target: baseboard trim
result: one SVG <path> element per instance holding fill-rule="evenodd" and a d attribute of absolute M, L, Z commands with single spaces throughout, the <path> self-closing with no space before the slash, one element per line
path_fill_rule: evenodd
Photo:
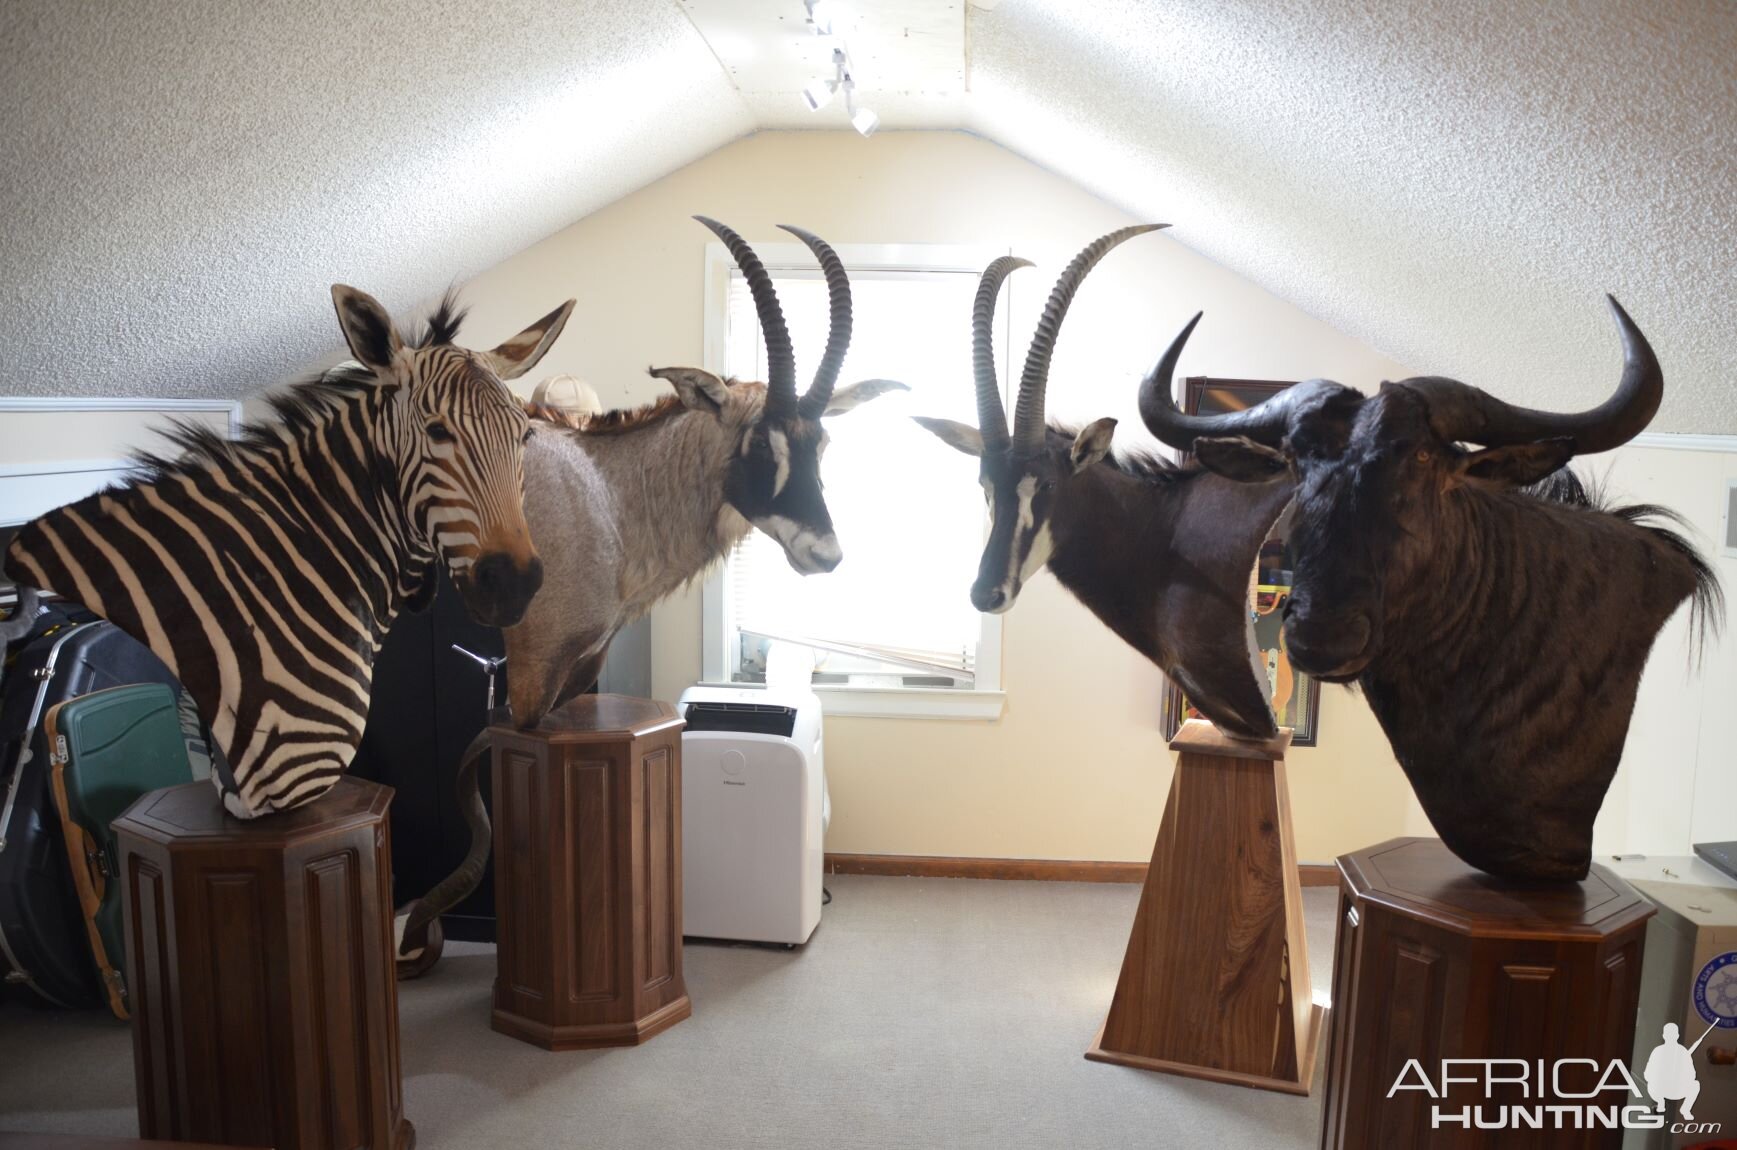
<path fill-rule="evenodd" d="M 1139 862 L 990 858 L 840 853 L 825 854 L 825 873 L 885 876 L 1138 884 L 1145 880 L 1148 864 Z M 1337 867 L 1322 864 L 1299 865 L 1299 880 L 1304 887 L 1337 885 Z"/>

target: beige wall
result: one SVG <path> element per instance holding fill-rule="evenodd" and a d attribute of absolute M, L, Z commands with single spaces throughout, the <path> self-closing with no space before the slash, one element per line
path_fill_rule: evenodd
<path fill-rule="evenodd" d="M 570 294 L 580 301 L 569 329 L 535 375 L 573 372 L 593 382 L 607 405 L 643 401 L 658 392 L 643 375 L 647 363 L 701 362 L 704 229 L 687 218 L 698 211 L 719 217 L 752 240 L 786 240 L 776 223 L 801 223 L 836 243 L 933 243 L 1008 246 L 1040 265 L 1012 282 L 1015 344 L 1021 348 L 1056 272 L 1088 239 L 1133 220 L 1067 181 L 980 139 L 957 133 L 764 133 L 736 143 L 577 223 L 466 285 L 471 343 L 501 338 Z M 999 722 L 834 718 L 826 721 L 827 762 L 835 809 L 828 847 L 837 851 L 1139 860 L 1149 855 L 1172 765 L 1157 722 L 1164 681 L 1045 575 L 1029 587 L 1005 621 L 1003 674 L 1008 706 Z M 1050 411 L 1064 418 L 1122 417 L 1119 443 L 1140 439 L 1133 387 L 1158 351 L 1195 308 L 1207 313 L 1182 365 L 1186 373 L 1282 378 L 1325 374 L 1363 383 L 1406 374 L 1403 368 L 1164 237 L 1142 237 L 1106 260 L 1077 299 L 1053 363 Z M 1322 699 L 1323 746 L 1293 752 L 1291 777 L 1301 855 L 1319 859 L 1425 825 L 1366 705 L 1344 690 L 1328 689 Z M 698 591 L 660 608 L 653 620 L 653 691 L 671 698 L 700 675 L 700 609 Z M 913 426 L 899 451 L 945 450 Z"/>

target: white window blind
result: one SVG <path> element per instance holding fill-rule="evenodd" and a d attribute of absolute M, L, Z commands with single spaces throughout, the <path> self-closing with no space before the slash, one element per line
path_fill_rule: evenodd
<path fill-rule="evenodd" d="M 985 515 L 975 460 L 949 449 L 909 419 L 913 413 L 939 415 L 975 425 L 968 322 L 977 277 L 964 272 L 853 270 L 854 334 L 839 387 L 863 378 L 886 377 L 908 383 L 911 394 L 889 394 L 827 421 L 831 442 L 821 464 L 826 496 L 845 559 L 833 573 L 804 577 L 791 569 L 778 543 L 755 531 L 730 555 L 724 579 L 729 614 L 725 648 L 732 679 L 759 679 L 767 643 L 776 638 L 814 646 L 817 683 L 972 688 L 982 620 L 967 598 L 982 546 Z M 796 353 L 799 390 L 806 387 L 823 349 L 828 324 L 826 286 L 816 271 L 772 271 Z M 738 272 L 730 280 L 724 370 L 739 379 L 765 379 L 764 351 L 752 298 Z"/>

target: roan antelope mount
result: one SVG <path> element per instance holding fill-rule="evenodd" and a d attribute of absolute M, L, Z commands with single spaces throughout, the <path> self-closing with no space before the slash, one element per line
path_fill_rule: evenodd
<path fill-rule="evenodd" d="M 1192 466 L 1179 467 L 1150 454 L 1110 452 L 1116 420 L 1104 417 L 1079 430 L 1045 423 L 1045 399 L 1050 361 L 1067 308 L 1089 271 L 1117 244 L 1165 225 L 1143 225 L 1116 230 L 1089 244 L 1061 273 L 1045 305 L 1023 367 L 1012 430 L 1008 431 L 993 362 L 992 327 L 996 297 L 1006 276 L 1029 262 L 1009 256 L 995 260 L 982 274 L 972 316 L 973 362 L 980 427 L 921 416 L 916 421 L 955 449 L 977 457 L 992 523 L 970 598 L 980 611 L 997 613 L 1009 610 L 1025 581 L 1047 564 L 1061 584 L 1117 634 L 1183 686 L 1192 702 L 1220 728 L 1237 736 L 1260 740 L 1277 734 L 1253 638 L 1246 592 L 1260 546 L 1290 497 L 1292 485 L 1280 478 L 1262 485 L 1242 485 Z"/>
<path fill-rule="evenodd" d="M 704 217 L 696 217 L 725 243 L 748 283 L 765 340 L 768 374 L 766 384 L 729 381 L 696 367 L 653 369 L 651 374 L 672 384 L 676 393 L 642 408 L 569 421 L 542 412 L 526 451 L 526 512 L 545 562 L 544 586 L 519 625 L 504 630 L 512 720 L 525 728 L 596 682 L 610 642 L 620 630 L 718 562 L 754 527 L 780 542 L 792 567 L 805 574 L 831 571 L 842 557 L 822 490 L 819 465 L 829 439 L 821 421 L 905 384 L 876 378 L 835 390 L 853 329 L 850 284 L 841 260 L 823 240 L 799 228 L 785 227 L 807 245 L 820 263 L 828 290 L 830 320 L 825 349 L 807 393 L 798 396 L 793 346 L 770 275 L 752 248 L 734 230 Z M 412 907 L 400 953 L 408 955 L 428 942 L 422 928 L 473 890 L 489 858 L 490 828 L 477 786 L 478 745 L 473 743 L 459 766 L 460 803 L 473 836 L 470 851 L 458 868 Z"/>
<path fill-rule="evenodd" d="M 1612 298 L 1626 363 L 1618 389 L 1604 404 L 1582 413 L 1560 414 L 1517 408 L 1456 380 L 1430 376 L 1383 384 L 1373 397 L 1323 379 L 1301 384 L 1248 411 L 1205 417 L 1180 414 L 1169 393 L 1171 371 L 1193 324 L 1184 330 L 1141 391 L 1141 414 L 1154 434 L 1219 474 L 1264 485 L 1283 475 L 1297 483 L 1295 517 L 1287 532 L 1297 570 L 1283 625 L 1294 664 L 1324 680 L 1360 684 L 1433 825 L 1455 854 L 1489 873 L 1516 879 L 1580 879 L 1589 871 L 1593 822 L 1620 759 L 1643 667 L 1659 629 L 1685 600 L 1691 600 L 1690 638 L 1718 627 L 1724 603 L 1713 570 L 1683 537 L 1651 520 L 1677 518 L 1654 506 L 1604 507 L 1559 469 L 1572 457 L 1616 448 L 1644 430 L 1662 400 L 1663 373 L 1643 334 Z"/>

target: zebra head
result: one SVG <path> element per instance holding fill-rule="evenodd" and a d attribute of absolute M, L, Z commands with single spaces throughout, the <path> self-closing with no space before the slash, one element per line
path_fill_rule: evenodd
<path fill-rule="evenodd" d="M 756 405 L 758 389 L 736 388 L 709 372 L 693 368 L 656 368 L 650 373 L 673 384 L 684 406 L 713 412 L 739 434 L 732 460 L 724 479 L 724 498 L 740 515 L 780 544 L 792 568 L 805 575 L 832 571 L 843 558 L 823 492 L 819 464 L 829 441 L 821 417 L 841 414 L 890 390 L 909 390 L 905 384 L 889 380 L 864 380 L 834 391 L 852 336 L 851 288 L 841 260 L 827 243 L 807 230 L 779 225 L 801 239 L 818 258 L 828 290 L 830 318 L 826 347 L 809 389 L 798 397 L 793 346 L 770 275 L 752 248 L 731 228 L 702 216 L 695 218 L 720 237 L 740 268 L 754 301 L 767 352 L 767 379 L 762 401 Z"/>
<path fill-rule="evenodd" d="M 413 343 L 402 339 L 379 301 L 356 289 L 337 284 L 332 289 L 340 323 L 352 353 L 385 389 L 373 432 L 377 454 L 394 470 L 398 496 L 414 546 L 441 557 L 472 618 L 488 626 L 509 626 L 519 621 L 543 580 L 543 564 L 534 547 L 523 509 L 523 449 L 532 429 L 521 405 L 503 383 L 532 369 L 558 337 L 576 302 L 571 300 L 491 351 L 473 351 L 452 344 L 462 315 L 446 300 L 430 321 L 427 334 Z"/>

